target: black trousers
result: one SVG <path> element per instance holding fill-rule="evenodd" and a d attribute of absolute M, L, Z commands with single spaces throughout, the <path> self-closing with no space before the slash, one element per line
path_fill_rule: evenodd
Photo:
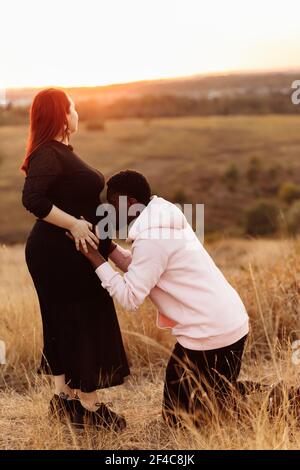
<path fill-rule="evenodd" d="M 233 395 L 232 392 L 235 388 L 243 393 L 243 386 L 239 385 L 237 381 L 239 375 L 244 347 L 247 335 L 232 345 L 218 349 L 206 351 L 189 350 L 178 343 L 177 342 L 167 365 L 164 388 L 163 403 L 163 408 L 162 413 L 165 420 L 171 425 L 176 425 L 180 423 L 180 417 L 181 413 L 188 414 L 195 423 L 201 422 L 202 418 L 207 417 L 212 415 L 216 406 L 220 407 L 224 407 L 228 398 Z"/>

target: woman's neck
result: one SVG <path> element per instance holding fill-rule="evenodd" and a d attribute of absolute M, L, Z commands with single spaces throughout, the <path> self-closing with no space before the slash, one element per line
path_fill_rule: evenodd
<path fill-rule="evenodd" d="M 69 144 L 69 137 L 67 134 L 66 136 L 62 137 L 64 136 L 59 136 L 54 139 L 55 140 L 56 140 L 67 145 Z"/>

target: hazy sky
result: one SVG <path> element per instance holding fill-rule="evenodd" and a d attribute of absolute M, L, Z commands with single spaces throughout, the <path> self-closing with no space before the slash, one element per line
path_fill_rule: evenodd
<path fill-rule="evenodd" d="M 300 68 L 300 0 L 206 0 L 6 0 L 2 0 L 0 6 L 0 55 L 1 59 L 0 86 L 79 85 L 93 85 L 221 71 L 263 69 Z"/>

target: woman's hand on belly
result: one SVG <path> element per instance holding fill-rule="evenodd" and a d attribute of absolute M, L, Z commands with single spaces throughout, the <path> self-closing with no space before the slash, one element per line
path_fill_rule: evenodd
<path fill-rule="evenodd" d="M 97 251 L 99 241 L 96 235 L 92 232 L 93 225 L 89 222 L 81 218 L 82 220 L 76 219 L 73 225 L 69 229 L 73 237 L 77 250 L 82 250 L 86 253 L 88 253 L 87 243 L 93 248 Z"/>
<path fill-rule="evenodd" d="M 63 211 L 54 205 L 53 205 L 51 210 L 47 216 L 43 220 L 59 227 L 65 228 L 70 231 L 74 238 L 77 250 L 79 250 L 81 246 L 87 253 L 87 243 L 91 246 L 97 248 L 98 242 L 98 238 L 93 232 L 93 225 L 82 217 L 79 219 Z"/>

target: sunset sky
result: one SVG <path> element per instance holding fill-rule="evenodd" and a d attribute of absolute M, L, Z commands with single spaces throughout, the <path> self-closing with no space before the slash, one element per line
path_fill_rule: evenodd
<path fill-rule="evenodd" d="M 182 76 L 204 73 L 244 70 L 300 68 L 300 0 L 253 0 L 248 2 L 239 0 L 92 0 L 5 0 L 1 2 L 0 50 L 1 64 L 0 87 L 57 85 L 66 86 L 86 86 L 125 82 L 146 79 Z"/>

